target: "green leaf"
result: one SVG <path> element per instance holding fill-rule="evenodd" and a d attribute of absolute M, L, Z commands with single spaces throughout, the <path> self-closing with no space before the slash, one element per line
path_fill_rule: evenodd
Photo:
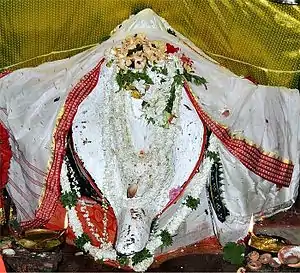
<path fill-rule="evenodd" d="M 219 157 L 218 153 L 210 151 L 207 151 L 206 154 L 206 156 L 215 162 L 220 160 Z"/>
<path fill-rule="evenodd" d="M 118 263 L 122 266 L 125 266 L 129 264 L 129 259 L 128 257 L 124 255 L 121 255 L 117 257 L 117 259 Z"/>
<path fill-rule="evenodd" d="M 155 72 L 154 71 L 164 75 L 166 76 L 168 75 L 168 71 L 166 66 L 162 67 L 153 66 L 151 69 L 151 71 Z"/>
<path fill-rule="evenodd" d="M 195 75 L 192 75 L 192 80 L 193 78 L 192 82 L 196 85 L 198 86 L 201 85 L 205 85 L 207 82 L 205 78 Z"/>
<path fill-rule="evenodd" d="M 109 60 L 111 61 L 108 61 L 106 65 L 107 67 L 111 67 L 113 63 L 113 60 Z"/>
<path fill-rule="evenodd" d="M 238 265 L 238 266 L 243 264 L 245 257 L 245 249 L 246 249 L 244 245 L 238 244 L 234 242 L 228 242 L 223 249 L 223 257 L 225 261 L 229 262 L 234 265 Z"/>
<path fill-rule="evenodd" d="M 78 248 L 82 250 L 83 250 L 83 246 L 88 242 L 90 241 L 90 240 L 89 236 L 85 233 L 82 234 L 82 235 L 76 238 L 74 242 L 77 248 Z"/>
<path fill-rule="evenodd" d="M 77 203 L 77 198 L 78 198 L 76 193 L 73 191 L 65 193 L 64 192 L 61 196 L 61 200 L 64 207 L 70 207 L 70 208 L 75 206 Z"/>
<path fill-rule="evenodd" d="M 183 75 L 187 81 L 193 83 L 198 86 L 202 85 L 206 85 L 207 82 L 206 79 L 197 75 L 188 73 L 185 69 Z"/>
<path fill-rule="evenodd" d="M 133 257 L 132 258 L 132 262 L 133 266 L 143 261 L 148 258 L 151 258 L 152 256 L 149 250 L 145 248 L 142 251 L 135 253 Z"/>
<path fill-rule="evenodd" d="M 174 76 L 174 83 L 177 85 L 181 85 L 182 86 L 184 82 L 184 79 L 182 75 L 180 74 L 178 74 Z"/>
<path fill-rule="evenodd" d="M 140 81 L 140 80 L 144 80 L 146 84 L 153 84 L 153 82 L 151 78 L 147 75 L 145 71 L 141 72 L 138 72 L 134 73 L 133 71 L 129 70 L 126 72 L 123 70 L 121 70 L 117 73 L 116 80 L 119 86 L 120 90 L 123 89 L 124 89 L 132 84 L 135 80 Z"/>
<path fill-rule="evenodd" d="M 198 206 L 200 203 L 200 199 L 198 198 L 193 198 L 192 196 L 188 195 L 184 204 L 185 205 L 193 210 L 196 210 Z"/>
<path fill-rule="evenodd" d="M 163 245 L 161 246 L 167 247 L 171 245 L 172 245 L 173 241 L 171 234 L 166 230 L 163 230 L 160 235 Z"/>

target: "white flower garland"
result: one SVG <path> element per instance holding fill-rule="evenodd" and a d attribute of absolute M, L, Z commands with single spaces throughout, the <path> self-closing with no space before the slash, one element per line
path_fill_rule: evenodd
<path fill-rule="evenodd" d="M 191 213 L 193 209 L 191 209 L 182 203 L 174 215 L 163 228 L 161 228 L 154 233 L 151 237 L 149 241 L 146 246 L 146 250 L 147 248 L 153 256 L 152 258 L 146 259 L 140 263 L 134 266 L 132 266 L 135 271 L 145 271 L 153 263 L 155 251 L 163 245 L 160 235 L 163 230 L 165 230 L 169 232 L 172 237 L 176 232 L 180 226 Z M 196 184 L 193 183 L 193 187 L 186 190 L 185 193 L 185 198 L 189 195 L 193 197 L 197 198 L 204 189 L 208 180 L 211 170 L 213 164 L 213 160 L 207 157 L 203 161 L 199 173 L 195 174 Z M 207 150 L 212 152 L 216 152 L 218 145 L 217 139 L 215 136 L 211 136 L 209 146 Z"/>
<path fill-rule="evenodd" d="M 96 260 L 116 260 L 116 252 L 113 248 L 112 244 L 107 243 L 107 232 L 106 228 L 107 216 L 105 216 L 107 211 L 107 207 L 106 207 L 103 220 L 104 224 L 103 238 L 100 238 L 99 234 L 95 228 L 95 226 L 91 223 L 86 205 L 83 200 L 80 200 L 82 210 L 80 211 L 84 212 L 84 216 L 88 224 L 92 231 L 92 233 L 95 237 L 101 244 L 100 248 L 93 246 L 90 242 L 84 243 L 83 249 L 92 256 Z M 84 234 L 81 222 L 79 220 L 75 206 L 71 207 L 67 206 L 66 208 L 68 217 L 69 225 L 72 229 L 76 237 L 76 238 L 80 237 Z M 72 191 L 71 184 L 68 179 L 67 175 L 68 171 L 66 161 L 64 161 L 62 166 L 61 175 L 61 189 L 62 193 L 69 193 Z M 73 182 L 74 186 L 72 187 L 75 191 L 78 198 L 81 197 L 76 180 L 73 172 Z"/>
<path fill-rule="evenodd" d="M 125 110 L 131 107 L 124 107 L 124 102 L 129 103 L 128 98 L 131 94 L 124 92 L 119 92 L 119 87 L 114 78 L 118 70 L 115 64 L 111 64 L 110 68 L 106 69 L 107 74 L 101 73 L 100 78 L 104 77 L 106 88 L 104 100 L 107 106 L 100 110 L 99 114 L 105 122 L 102 133 L 103 137 L 102 144 L 105 158 L 110 158 L 109 166 L 105 166 L 103 188 L 103 192 L 111 192 L 111 196 L 115 196 L 115 202 L 123 202 L 117 198 L 120 192 L 110 188 L 110 180 L 114 175 L 115 165 L 121 163 L 122 176 L 128 181 L 134 182 L 136 178 L 143 177 L 143 184 L 148 185 L 148 192 L 159 190 L 162 193 L 157 206 L 166 200 L 165 192 L 169 187 L 169 183 L 160 183 L 164 181 L 172 181 L 167 178 L 172 176 L 174 172 L 171 161 L 170 151 L 176 135 L 176 126 L 170 126 L 169 130 L 162 127 L 164 118 L 161 114 L 165 109 L 173 80 L 178 70 L 183 71 L 179 58 L 175 55 L 168 58 L 168 75 L 161 75 L 147 67 L 147 75 L 152 79 L 153 83 L 145 93 L 143 81 L 134 82 L 135 88 L 144 95 L 143 99 L 150 105 L 143 112 L 146 117 L 158 121 L 159 126 L 155 128 L 154 133 L 155 143 L 154 155 L 148 154 L 143 161 L 137 157 L 137 152 L 130 145 L 131 141 L 126 126 L 128 115 Z M 192 209 L 183 204 L 188 195 L 197 199 L 208 181 L 213 161 L 207 157 L 203 160 L 199 172 L 193 177 L 192 189 L 190 186 L 185 190 L 184 197 L 175 214 L 165 225 L 151 235 L 146 247 L 152 256 L 133 266 L 133 255 L 129 256 L 129 265 L 136 271 L 144 271 L 153 263 L 155 251 L 164 244 L 161 239 L 161 231 L 166 231 L 173 237 L 180 226 L 191 213 Z M 111 243 L 108 243 L 107 224 L 107 206 L 104 211 L 103 222 L 104 229 L 101 237 L 99 232 L 91 222 L 85 202 L 80 199 L 81 209 L 93 236 L 101 243 L 100 248 L 93 246 L 89 241 L 83 245 L 83 249 L 91 255 L 96 260 L 117 260 L 117 254 Z M 79 199 L 81 197 L 76 179 L 72 179 L 73 185 L 68 181 L 66 161 L 62 165 L 61 183 L 62 193 L 65 194 L 74 191 Z M 66 206 L 70 226 L 78 239 L 84 234 L 83 229 L 75 208 Z M 179 106 L 181 98 L 182 87 L 178 85 L 175 89 L 175 96 L 172 113 L 178 118 Z M 216 151 L 217 147 L 216 137 L 212 137 L 208 149 L 210 151 Z M 120 206 L 113 204 L 113 208 L 120 208 Z M 165 68 L 160 63 L 157 68 Z M 161 164 L 153 168 L 157 161 Z M 115 211 L 116 217 L 120 211 Z M 120 118 L 114 119 L 115 114 Z M 150 173 L 152 178 L 147 179 Z M 127 185 L 122 189 L 118 189 L 123 191 Z"/>
<path fill-rule="evenodd" d="M 193 210 L 182 203 L 174 215 L 163 228 L 161 228 L 154 233 L 149 240 L 145 248 L 151 253 L 152 257 L 148 258 L 133 266 L 133 260 L 132 262 L 133 255 L 129 257 L 129 265 L 136 271 L 145 271 L 153 263 L 155 251 L 163 245 L 160 235 L 163 230 L 168 231 L 171 235 L 175 234 L 179 227 L 191 213 Z M 196 198 L 200 195 L 208 180 L 213 162 L 214 161 L 206 156 L 202 164 L 199 172 L 195 176 L 196 182 L 192 188 L 188 188 L 185 193 L 185 197 L 189 195 Z M 116 260 L 117 256 L 116 252 L 111 243 L 107 243 L 103 242 L 100 248 L 94 246 L 88 241 L 83 247 L 85 251 L 89 253 L 95 260 Z M 67 209 L 69 224 L 77 238 L 83 235 L 83 230 L 82 225 L 78 217 L 75 207 L 67 207 Z M 71 185 L 67 178 L 67 167 L 65 162 L 63 162 L 61 177 L 61 183 L 62 193 L 66 193 L 71 192 Z M 216 137 L 212 136 L 210 140 L 208 151 L 216 152 L 218 143 Z M 79 197 L 80 194 L 77 190 Z"/>

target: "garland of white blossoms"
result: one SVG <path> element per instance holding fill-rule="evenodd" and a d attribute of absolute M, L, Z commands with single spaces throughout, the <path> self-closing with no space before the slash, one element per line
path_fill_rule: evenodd
<path fill-rule="evenodd" d="M 195 75 L 192 69 L 192 61 L 183 54 L 179 55 L 172 54 L 179 50 L 171 45 L 156 41 L 149 41 L 145 36 L 137 34 L 134 38 L 129 38 L 124 41 L 121 48 L 117 48 L 107 54 L 110 60 L 107 64 L 107 72 L 117 76 L 115 80 L 108 83 L 108 90 L 113 90 L 118 93 L 107 93 L 110 107 L 105 107 L 99 112 L 106 117 L 107 124 L 103 127 L 102 135 L 106 136 L 103 140 L 102 146 L 106 153 L 115 153 L 110 147 L 113 142 L 117 153 L 118 159 L 122 166 L 123 174 L 127 177 L 126 181 L 132 181 L 136 183 L 134 179 L 140 177 L 145 180 L 145 176 L 152 173 L 153 177 L 148 179 L 144 184 L 159 183 L 159 187 L 147 187 L 153 190 L 160 188 L 160 192 L 168 192 L 163 189 L 168 188 L 168 183 L 161 183 L 161 181 L 170 181 L 169 177 L 173 174 L 169 152 L 173 144 L 173 140 L 176 135 L 176 127 L 172 126 L 179 117 L 179 107 L 184 80 L 199 85 L 205 85 L 205 79 Z M 75 207 L 80 197 L 78 185 L 74 172 L 68 168 L 68 158 L 63 162 L 61 179 L 62 197 L 65 201 L 70 226 L 74 232 L 76 237 L 75 243 L 97 260 L 116 260 L 122 265 L 127 265 L 138 271 L 145 271 L 153 262 L 155 250 L 163 246 L 167 246 L 172 243 L 172 239 L 179 227 L 191 213 L 200 203 L 199 196 L 207 182 L 213 162 L 208 155 L 203 161 L 198 173 L 194 177 L 191 184 L 185 192 L 185 196 L 177 211 L 164 227 L 153 231 L 146 246 L 142 251 L 126 257 L 118 257 L 116 251 L 108 241 L 106 228 L 107 222 L 106 213 L 109 204 L 105 204 L 103 222 L 104 229 L 101 236 L 91 221 L 84 201 L 80 200 L 81 209 L 91 233 L 100 243 L 99 249 L 92 245 L 88 236 L 84 231 Z M 146 155 L 137 156 L 127 138 L 131 135 L 126 133 L 125 121 L 126 113 L 123 102 L 128 94 L 135 99 L 142 99 L 144 119 L 156 126 L 155 147 L 154 151 L 156 156 Z M 105 167 L 105 180 L 110 181 L 114 169 L 112 164 L 117 164 L 110 160 L 110 166 Z M 216 150 L 216 141 L 212 137 L 208 150 L 212 152 Z M 120 117 L 113 122 L 109 115 L 116 115 Z M 114 154 L 106 154 L 105 158 L 113 158 Z M 156 166 L 156 172 L 153 171 L 153 164 L 162 163 Z M 171 51 L 171 55 L 166 50 L 166 45 Z M 113 140 L 109 138 L 113 135 L 117 135 Z M 129 174 L 135 169 L 134 176 Z M 105 73 L 101 73 L 100 77 L 105 77 Z M 109 183 L 103 183 L 103 187 L 109 185 Z M 112 204 L 114 208 L 118 208 L 117 204 Z M 109 190 L 101 188 L 105 193 Z M 166 200 L 162 193 L 161 199 Z M 110 133 L 113 129 L 115 134 Z"/>
<path fill-rule="evenodd" d="M 192 187 L 189 187 L 185 192 L 185 196 L 184 200 L 179 207 L 177 211 L 164 227 L 157 230 L 152 234 L 145 248 L 142 252 L 125 258 L 125 264 L 131 267 L 136 271 L 145 271 L 153 263 L 155 251 L 165 245 L 163 234 L 167 234 L 167 236 L 174 236 L 179 227 L 191 213 L 195 207 L 188 204 L 188 200 L 196 200 L 196 207 L 199 203 L 198 197 L 205 187 L 209 177 L 214 160 L 207 155 L 204 159 L 199 171 L 193 179 Z M 87 238 L 82 248 L 96 260 L 102 261 L 109 260 L 118 260 L 116 252 L 111 243 L 106 243 L 108 242 L 102 239 L 107 236 L 104 236 L 98 240 L 102 243 L 100 248 L 93 246 Z M 75 207 L 77 202 L 73 202 L 73 206 L 66 206 L 68 216 L 69 224 L 78 240 L 84 238 L 86 234 L 83 232 L 83 228 L 78 216 Z M 61 177 L 61 187 L 62 195 L 71 194 L 75 190 L 77 198 L 80 198 L 79 189 L 75 178 L 73 187 L 68 178 L 68 171 L 66 161 L 63 162 Z M 212 136 L 207 151 L 216 153 L 218 148 L 218 143 L 216 137 Z M 84 209 L 89 228 L 93 229 L 93 225 L 90 222 L 86 208 Z M 146 258 L 139 262 L 139 255 Z M 80 201 L 83 206 L 85 206 L 84 202 Z M 92 231 L 93 235 L 95 235 L 96 231 Z"/>
<path fill-rule="evenodd" d="M 76 237 L 76 239 L 84 250 L 92 256 L 96 260 L 107 260 L 105 259 L 116 260 L 116 251 L 113 249 L 112 244 L 107 242 L 107 232 L 106 228 L 107 224 L 107 204 L 103 205 L 104 211 L 103 224 L 104 228 L 102 233 L 103 237 L 99 237 L 99 232 L 95 228 L 95 226 L 91 223 L 86 205 L 84 201 L 80 200 L 81 208 L 88 225 L 90 228 L 94 237 L 101 243 L 101 248 L 98 248 L 92 245 L 87 235 L 83 232 L 83 228 L 80 220 L 78 217 L 77 212 L 75 208 L 77 203 L 81 196 L 79 190 L 77 181 L 73 170 L 68 169 L 67 163 L 68 163 L 67 157 L 63 162 L 61 173 L 61 184 L 62 200 L 64 204 L 64 196 L 68 197 L 69 202 L 65 202 L 65 206 L 67 211 L 69 225 L 72 229 Z M 72 179 L 69 178 L 70 174 Z M 70 199 L 73 197 L 72 202 Z M 71 170 L 71 174 L 69 173 Z"/>
<path fill-rule="evenodd" d="M 163 227 L 155 231 L 151 236 L 143 252 L 149 253 L 149 257 L 139 263 L 134 265 L 130 259 L 129 264 L 136 271 L 145 271 L 153 263 L 154 259 L 154 255 L 156 250 L 165 245 L 163 235 L 167 234 L 169 238 L 170 237 L 174 236 L 179 227 L 192 212 L 195 207 L 193 206 L 189 206 L 188 201 L 191 200 L 199 200 L 198 198 L 201 192 L 205 189 L 210 173 L 212 166 L 214 162 L 213 158 L 206 156 L 203 161 L 198 173 L 196 174 L 191 182 L 192 187 L 189 187 L 185 192 L 185 196 L 184 200 L 180 205 L 173 217 L 169 219 L 168 223 Z M 215 136 L 212 136 L 207 151 L 211 152 L 216 153 L 218 148 L 218 142 Z M 196 205 L 200 204 L 198 202 Z"/>

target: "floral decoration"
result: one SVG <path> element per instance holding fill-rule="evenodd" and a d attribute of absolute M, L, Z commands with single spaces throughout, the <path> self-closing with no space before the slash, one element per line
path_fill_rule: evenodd
<path fill-rule="evenodd" d="M 133 171 L 132 164 L 145 166 L 145 162 L 158 162 L 166 169 L 165 176 L 172 175 L 172 167 L 166 153 L 173 144 L 174 133 L 173 129 L 179 117 L 179 109 L 184 83 L 189 82 L 196 85 L 202 85 L 206 88 L 206 80 L 195 74 L 193 67 L 193 61 L 174 45 L 160 41 L 151 41 L 143 34 L 137 34 L 122 41 L 121 45 L 106 52 L 107 60 L 106 65 L 116 77 L 112 85 L 114 92 L 109 98 L 112 105 L 117 106 L 113 113 L 122 113 L 113 97 L 125 94 L 141 103 L 143 118 L 157 128 L 159 138 L 154 143 L 158 142 L 157 151 L 153 157 L 146 151 L 138 156 L 127 147 L 115 143 L 116 147 L 121 147 L 117 155 L 119 161 L 124 163 L 124 176 Z M 92 256 L 95 260 L 102 261 L 112 260 L 118 262 L 120 266 L 127 265 L 137 271 L 144 271 L 153 263 L 155 251 L 161 247 L 170 246 L 179 227 L 198 205 L 200 201 L 198 197 L 205 187 L 209 177 L 213 161 L 210 157 L 206 156 L 198 172 L 193 179 L 193 188 L 187 187 L 177 210 L 163 226 L 158 226 L 159 215 L 151 228 L 150 237 L 144 249 L 137 253 L 127 256 L 118 255 L 111 242 L 107 238 L 106 224 L 107 218 L 104 213 L 102 221 L 104 228 L 101 233 L 91 222 L 89 213 L 85 206 L 85 202 L 81 200 L 77 180 L 68 163 L 68 158 L 64 160 L 61 176 L 62 199 L 67 211 L 70 226 L 75 234 L 77 245 Z M 87 227 L 77 215 L 76 205 L 80 201 Z M 84 231 L 87 228 L 91 229 L 91 233 L 99 242 L 99 247 L 95 246 L 92 241 Z M 212 154 L 216 150 L 216 140 L 212 137 L 208 149 Z M 121 117 L 114 126 L 122 132 L 124 123 Z M 177 195 L 181 187 L 170 190 L 169 195 L 170 199 Z M 143 171 L 138 175 L 146 178 L 145 174 L 149 173 L 148 167 L 136 168 Z M 151 176 L 160 178 L 159 172 L 162 168 L 158 167 L 157 174 L 151 166 Z M 111 124 L 107 124 L 102 131 L 109 135 Z M 105 178 L 113 175 L 112 170 L 105 168 Z M 109 147 L 110 143 L 108 139 L 103 139 L 103 147 Z M 109 109 L 104 107 L 102 115 L 110 115 Z M 109 149 L 105 149 L 106 154 L 111 151 Z M 103 207 L 109 208 L 106 202 Z M 105 154 L 108 159 L 112 157 Z"/>
<path fill-rule="evenodd" d="M 70 226 L 75 234 L 76 238 L 76 245 L 92 256 L 95 260 L 103 262 L 110 260 L 118 262 L 120 266 L 130 266 L 136 271 L 144 271 L 154 262 L 154 253 L 158 248 L 171 245 L 173 241 L 172 236 L 175 236 L 176 232 L 181 224 L 186 219 L 199 203 L 199 200 L 196 196 L 205 188 L 213 162 L 213 160 L 207 155 L 203 162 L 201 169 L 195 178 L 197 182 L 193 188 L 186 190 L 184 200 L 176 212 L 163 227 L 158 228 L 157 224 L 158 217 L 153 222 L 150 238 L 145 248 L 139 252 L 129 256 L 118 256 L 112 244 L 106 241 L 105 240 L 105 228 L 99 240 L 101 243 L 100 247 L 96 247 L 91 244 L 91 241 L 87 234 L 83 232 L 82 224 L 78 217 L 75 206 L 70 207 L 68 204 L 66 207 Z M 71 169 L 68 170 L 68 160 L 65 159 L 62 166 L 61 185 L 62 194 L 70 193 L 74 190 L 79 198 L 80 194 L 78 190 L 78 183 Z M 217 151 L 217 141 L 215 137 L 212 137 L 208 148 L 209 154 L 215 154 Z M 80 202 L 84 205 L 84 200 Z M 88 212 L 85 217 L 89 217 Z M 92 225 L 89 225 L 91 229 L 93 229 Z M 104 205 L 107 209 L 107 204 Z"/>
<path fill-rule="evenodd" d="M 120 90 L 125 90 L 129 92 L 133 98 L 141 100 L 142 106 L 146 120 L 150 123 L 167 128 L 172 124 L 175 124 L 178 116 L 178 107 L 181 97 L 181 91 L 185 80 L 197 85 L 202 85 L 206 88 L 207 81 L 202 77 L 196 75 L 193 69 L 193 61 L 183 53 L 182 54 L 180 48 L 169 43 L 165 43 L 161 41 L 151 41 L 143 34 L 136 34 L 136 35 L 126 38 L 119 47 L 112 49 L 110 53 L 110 59 L 108 63 L 109 68 L 115 62 L 118 69 L 116 79 Z"/>

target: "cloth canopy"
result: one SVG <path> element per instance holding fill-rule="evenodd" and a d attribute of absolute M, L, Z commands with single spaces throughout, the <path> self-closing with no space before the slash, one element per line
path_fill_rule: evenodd
<path fill-rule="evenodd" d="M 299 37 L 300 25 L 300 7 L 296 6 L 276 4 L 268 0 L 234 0 L 192 0 L 179 1 L 169 0 L 91 0 L 87 1 L 75 0 L 62 1 L 52 0 L 47 1 L 29 0 L 22 1 L 0 1 L 0 27 L 1 31 L 0 40 L 0 69 L 8 67 L 13 70 L 22 67 L 35 66 L 45 62 L 64 58 L 78 53 L 99 42 L 109 35 L 110 31 L 130 15 L 146 7 L 150 7 L 169 22 L 171 26 L 191 40 L 207 54 L 238 75 L 251 76 L 262 84 L 292 87 L 298 87 L 300 71 L 300 41 Z"/>

